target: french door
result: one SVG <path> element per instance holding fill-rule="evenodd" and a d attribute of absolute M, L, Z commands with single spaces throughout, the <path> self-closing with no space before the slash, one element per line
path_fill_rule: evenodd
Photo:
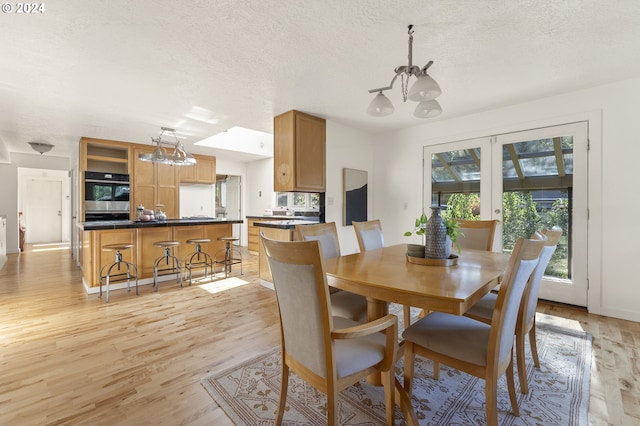
<path fill-rule="evenodd" d="M 496 219 L 500 222 L 496 231 L 493 250 L 509 253 L 518 237 L 528 238 L 536 231 L 556 225 L 563 228 L 563 236 L 546 272 L 540 291 L 540 298 L 580 306 L 587 306 L 587 230 L 588 208 L 587 192 L 588 180 L 587 121 L 569 124 L 453 142 L 424 148 L 425 200 L 431 200 L 426 204 L 448 206 L 443 214 L 462 219 Z"/>

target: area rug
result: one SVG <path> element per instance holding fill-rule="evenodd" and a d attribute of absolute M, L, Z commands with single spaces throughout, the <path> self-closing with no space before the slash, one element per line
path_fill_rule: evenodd
<path fill-rule="evenodd" d="M 591 334 L 545 324 L 537 324 L 538 347 L 541 369 L 534 368 L 527 344 L 527 371 L 529 394 L 520 394 L 516 378 L 520 417 L 515 417 L 511 412 L 505 376 L 500 379 L 498 398 L 499 425 L 587 425 L 591 360 Z M 217 373 L 203 379 L 202 384 L 216 402 L 236 425 L 273 425 L 280 390 L 281 355 L 279 347 L 226 371 Z M 412 404 L 421 425 L 486 425 L 484 387 L 484 381 L 441 364 L 440 380 L 432 380 L 432 361 L 416 356 L 416 371 Z M 342 391 L 339 396 L 339 425 L 385 425 L 384 391 L 363 381 Z M 288 425 L 326 425 L 326 397 L 291 372 L 284 423 Z M 402 358 L 397 363 L 396 375 L 402 383 Z M 396 425 L 405 424 L 400 410 L 396 407 Z"/>

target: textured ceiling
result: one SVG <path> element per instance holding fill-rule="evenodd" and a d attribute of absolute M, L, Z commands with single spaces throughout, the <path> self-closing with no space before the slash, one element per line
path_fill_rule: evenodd
<path fill-rule="evenodd" d="M 420 66 L 434 59 L 430 73 L 442 87 L 440 120 L 606 83 L 640 76 L 640 2 L 636 0 L 545 0 L 529 1 L 321 0 L 256 1 L 206 0 L 69 0 L 45 3 L 44 14 L 3 13 L 0 17 L 0 160 L 12 152 L 34 153 L 27 143 L 34 140 L 50 142 L 56 146 L 47 156 L 69 156 L 81 136 L 149 143 L 163 125 L 176 128 L 190 151 L 227 157 L 229 152 L 191 146 L 195 142 L 237 125 L 271 134 L 273 116 L 291 109 L 304 111 L 373 133 L 426 123 L 412 116 L 414 104 L 402 104 L 399 81 L 388 95 L 397 109 L 392 116 L 381 118 L 368 117 L 364 112 L 372 97 L 367 90 L 389 84 L 395 67 L 407 63 L 407 24 L 414 24 L 414 63 Z M 244 160 L 255 158 L 242 155 L 228 158 Z"/>

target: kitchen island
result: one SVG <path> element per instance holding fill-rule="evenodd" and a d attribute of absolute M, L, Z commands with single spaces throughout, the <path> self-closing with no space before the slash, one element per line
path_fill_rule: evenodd
<path fill-rule="evenodd" d="M 254 223 L 259 232 L 264 234 L 266 238 L 282 241 L 295 241 L 297 237 L 295 230 L 295 225 L 307 225 L 318 224 L 318 221 L 300 220 L 299 219 L 293 220 L 284 220 L 262 221 Z M 259 271 L 260 281 L 263 286 L 273 289 L 273 281 L 271 273 L 263 246 L 260 240 L 259 245 Z"/>
<path fill-rule="evenodd" d="M 114 252 L 102 250 L 102 247 L 108 244 L 122 243 L 133 244 L 132 248 L 122 252 L 123 260 L 136 264 L 138 269 L 139 284 L 153 284 L 153 268 L 155 259 L 163 255 L 163 249 L 154 247 L 154 242 L 170 240 L 181 242 L 175 249 L 176 256 L 183 261 L 187 256 L 195 251 L 195 246 L 185 242 L 189 239 L 202 238 L 208 238 L 212 242 L 202 245 L 202 251 L 209 253 L 212 257 L 219 251 L 225 248 L 224 242 L 218 240 L 219 237 L 232 236 L 232 225 L 243 223 L 243 220 L 230 220 L 215 218 L 203 218 L 188 218 L 146 222 L 138 221 L 107 221 L 85 222 L 77 224 L 82 233 L 81 248 L 81 266 L 83 270 L 83 283 L 88 293 L 95 293 L 99 291 L 99 276 L 102 266 L 114 262 Z M 122 288 L 126 287 L 126 282 L 111 284 L 112 289 Z M 171 275 L 161 279 L 172 279 Z"/>

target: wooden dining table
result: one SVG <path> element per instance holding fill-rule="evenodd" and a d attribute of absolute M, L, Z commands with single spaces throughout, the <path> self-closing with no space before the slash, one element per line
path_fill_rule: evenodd
<path fill-rule="evenodd" d="M 430 266 L 408 262 L 406 255 L 406 243 L 323 260 L 327 281 L 330 286 L 366 296 L 368 301 L 368 312 L 369 320 L 377 319 L 388 312 L 388 301 L 429 310 L 461 315 L 465 312 L 498 284 L 502 275 L 508 264 L 509 256 L 501 253 L 466 249 L 457 254 L 457 264 L 453 266 Z"/>
<path fill-rule="evenodd" d="M 406 256 L 406 243 L 382 248 L 323 260 L 328 284 L 333 287 L 366 296 L 368 320 L 371 321 L 387 314 L 389 302 L 421 308 L 427 311 L 437 311 L 459 315 L 465 312 L 498 284 L 508 264 L 509 256 L 504 254 L 478 250 L 464 249 L 457 255 L 456 264 L 451 266 L 431 266 L 410 262 Z M 395 382 L 396 398 L 409 425 L 419 424 L 409 397 L 396 377 Z M 380 375 L 369 377 L 369 382 L 375 385 L 380 385 Z"/>

